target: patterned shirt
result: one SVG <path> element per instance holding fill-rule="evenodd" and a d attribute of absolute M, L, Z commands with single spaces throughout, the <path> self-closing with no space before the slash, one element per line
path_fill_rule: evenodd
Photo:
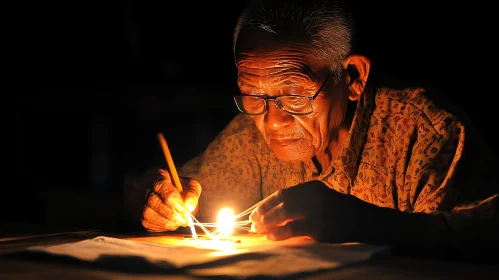
<path fill-rule="evenodd" d="M 186 163 L 179 171 L 179 175 L 193 178 L 199 181 L 203 188 L 200 200 L 200 216 L 212 217 L 221 207 L 232 207 L 236 214 L 246 210 L 275 191 L 312 180 L 320 180 L 336 191 L 354 196 L 369 203 L 406 212 L 443 212 L 448 218 L 451 228 L 463 228 L 462 221 L 484 209 L 497 218 L 498 195 L 491 197 L 494 192 L 484 192 L 479 196 L 475 188 L 461 184 L 463 176 L 473 182 L 463 169 L 463 153 L 471 140 L 472 134 L 461 118 L 432 98 L 433 93 L 422 88 L 391 89 L 381 88 L 374 90 L 366 90 L 357 104 L 352 126 L 339 154 L 320 174 L 311 159 L 303 162 L 281 162 L 270 150 L 251 118 L 243 114 L 237 115 L 206 149 L 204 153 Z"/>

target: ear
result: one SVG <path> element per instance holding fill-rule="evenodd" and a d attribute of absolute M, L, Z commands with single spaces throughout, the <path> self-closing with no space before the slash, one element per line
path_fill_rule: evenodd
<path fill-rule="evenodd" d="M 367 57 L 360 55 L 350 55 L 343 61 L 343 66 L 347 73 L 346 76 L 346 80 L 350 92 L 349 99 L 353 101 L 358 100 L 363 92 L 366 86 L 367 80 L 369 75 L 371 62 Z"/>

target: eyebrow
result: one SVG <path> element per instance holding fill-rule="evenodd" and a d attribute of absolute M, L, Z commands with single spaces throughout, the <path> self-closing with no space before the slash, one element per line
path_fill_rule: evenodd
<path fill-rule="evenodd" d="M 246 83 L 244 82 L 240 82 L 239 85 L 240 87 L 253 88 L 258 88 L 254 86 Z"/>
<path fill-rule="evenodd" d="M 281 81 L 277 83 L 277 85 L 284 86 L 297 86 L 297 82 L 295 81 L 290 80 L 292 79 L 288 79 Z"/>
<path fill-rule="evenodd" d="M 279 78 L 272 81 L 277 85 L 291 86 L 295 86 L 300 84 L 300 81 L 306 83 L 307 83 L 314 80 L 313 77 L 305 77 L 301 75 L 287 75 L 287 76 Z"/>
<path fill-rule="evenodd" d="M 286 78 L 281 80 L 279 80 L 272 83 L 276 86 L 290 86 L 292 87 L 297 86 L 300 84 L 296 82 L 296 79 L 290 78 Z M 249 84 L 248 84 L 243 81 L 242 81 L 239 83 L 240 87 L 255 88 L 260 88 Z"/>
<path fill-rule="evenodd" d="M 254 92 L 254 90 L 260 91 L 260 88 L 247 84 L 243 82 L 239 85 L 240 91 L 241 89 L 241 94 L 246 94 L 249 92 L 250 92 L 254 95 L 259 95 L 263 96 L 267 94 L 268 93 L 262 92 Z M 248 90 L 243 90 L 246 89 Z"/>

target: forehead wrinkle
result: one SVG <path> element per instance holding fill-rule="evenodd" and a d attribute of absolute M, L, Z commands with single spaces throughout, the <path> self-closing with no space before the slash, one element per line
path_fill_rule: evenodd
<path fill-rule="evenodd" d="M 276 68 L 294 68 L 305 73 L 310 75 L 312 72 L 310 68 L 307 64 L 307 60 L 303 57 L 297 54 L 291 54 L 283 55 L 285 54 L 281 54 L 274 56 L 269 56 L 261 57 L 263 56 L 246 57 L 238 59 L 236 65 L 238 68 L 253 69 L 263 69 L 261 70 Z M 262 67 L 257 65 L 264 65 Z"/>
<path fill-rule="evenodd" d="M 238 66 L 239 73 L 238 77 L 242 83 L 246 83 L 253 78 L 260 80 L 262 78 L 266 79 L 270 83 L 278 85 L 287 85 L 292 86 L 301 83 L 307 84 L 311 82 L 318 82 L 314 74 L 309 67 L 305 64 L 295 60 L 268 59 L 266 60 L 260 60 L 264 63 L 259 63 L 253 60 L 248 61 L 244 60 L 239 61 Z"/>
<path fill-rule="evenodd" d="M 296 46 L 288 48 L 281 48 L 277 50 L 258 52 L 241 52 L 237 55 L 236 64 L 237 67 L 245 67 L 252 68 L 254 64 L 262 64 L 267 65 L 264 67 L 276 67 L 280 66 L 295 67 L 310 75 L 312 72 L 308 64 L 310 58 L 310 50 L 311 49 L 299 46 Z"/>
<path fill-rule="evenodd" d="M 253 88 L 263 88 L 289 86 L 301 86 L 308 90 L 314 88 L 319 79 L 309 65 L 313 59 L 310 55 L 310 49 L 304 45 L 297 44 L 290 46 L 281 46 L 275 49 L 260 49 L 238 52 L 236 60 L 236 64 L 238 71 L 238 85 Z"/>
<path fill-rule="evenodd" d="M 289 86 L 308 85 L 311 81 L 315 81 L 310 76 L 301 72 L 297 72 L 286 68 L 281 68 L 271 73 L 265 74 L 243 72 L 238 75 L 238 83 L 240 87 L 260 87 L 258 88 L 266 87 L 285 86 Z M 259 85 L 255 85 L 255 81 L 257 81 Z"/>
<path fill-rule="evenodd" d="M 269 77 L 269 81 L 272 85 L 281 86 L 294 86 L 302 84 L 307 84 L 311 82 L 312 80 L 309 75 L 302 73 L 303 72 L 290 71 L 287 69 L 277 74 L 272 75 Z"/>

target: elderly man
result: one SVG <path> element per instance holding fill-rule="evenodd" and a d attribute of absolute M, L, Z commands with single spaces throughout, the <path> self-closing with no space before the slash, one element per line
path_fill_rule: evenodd
<path fill-rule="evenodd" d="M 147 174 L 127 190 L 130 197 L 144 198 L 144 187 L 150 187 L 140 210 L 142 224 L 148 231 L 170 231 L 186 225 L 185 208 L 210 221 L 221 207 L 230 207 L 240 212 L 260 202 L 250 216 L 253 230 L 275 240 L 304 235 L 324 242 L 362 242 L 391 245 L 398 249 L 433 255 L 443 252 L 472 252 L 478 242 L 498 240 L 498 199 L 495 178 L 496 159 L 465 116 L 440 93 L 432 88 L 408 87 L 388 87 L 371 72 L 371 63 L 368 58 L 355 52 L 353 22 L 346 4 L 339 1 L 253 1 L 244 10 L 237 24 L 234 36 L 234 51 L 240 94 L 233 97 L 240 112 L 207 148 L 205 152 L 184 165 L 179 172 L 183 180 L 184 194 L 177 192 L 167 171 L 163 169 Z"/>

